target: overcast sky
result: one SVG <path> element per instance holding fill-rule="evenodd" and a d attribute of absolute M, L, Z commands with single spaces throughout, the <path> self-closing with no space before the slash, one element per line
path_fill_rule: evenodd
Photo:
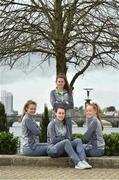
<path fill-rule="evenodd" d="M 44 104 L 47 104 L 49 108 L 51 108 L 49 96 L 51 90 L 55 88 L 55 72 L 52 68 L 48 68 L 48 66 L 44 66 L 46 67 L 40 67 L 35 70 L 30 72 L 24 73 L 22 68 L 20 69 L 15 69 L 9 70 L 2 67 L 0 67 L 0 90 L 5 90 L 12 93 L 13 94 L 14 102 L 14 110 L 18 110 L 20 114 L 21 112 L 25 102 L 29 99 L 35 100 L 38 104 L 37 112 L 39 113 L 43 112 L 44 106 Z M 104 70 L 96 69 L 98 70 L 93 70 L 86 73 L 77 80 L 74 87 L 74 91 L 73 93 L 75 106 L 79 107 L 83 105 L 84 107 L 85 100 L 87 96 L 86 97 L 86 92 L 83 88 L 93 88 L 93 89 L 90 93 L 90 97 L 93 101 L 97 102 L 100 106 L 102 108 L 109 106 L 115 106 L 119 111 L 119 72 L 113 69 Z M 68 78 L 70 81 L 72 77 L 72 73 L 71 72 L 69 75 L 68 73 Z"/>

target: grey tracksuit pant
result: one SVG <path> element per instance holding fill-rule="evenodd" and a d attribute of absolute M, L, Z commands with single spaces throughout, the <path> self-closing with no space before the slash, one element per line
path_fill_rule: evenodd
<path fill-rule="evenodd" d="M 86 154 L 86 156 L 93 157 L 99 157 L 104 155 L 104 149 L 99 149 L 95 147 L 90 148 L 86 148 L 88 147 L 87 144 L 83 144 L 84 149 Z"/>
<path fill-rule="evenodd" d="M 72 118 L 70 117 L 66 117 L 66 123 L 69 129 L 70 135 L 71 137 L 72 135 Z"/>
<path fill-rule="evenodd" d="M 65 139 L 59 142 L 54 145 L 50 145 L 48 148 L 48 155 L 52 157 L 59 157 L 65 154 L 67 154 L 73 162 L 75 164 L 76 164 L 80 161 L 85 160 L 85 156 L 86 158 L 84 150 L 82 143 L 83 142 L 79 139 L 74 139 L 76 140 L 70 141 L 69 139 Z"/>
<path fill-rule="evenodd" d="M 47 147 L 48 147 L 47 143 L 39 143 L 35 144 L 31 147 L 23 147 L 22 151 L 22 155 L 23 154 L 27 156 L 47 156 Z"/>

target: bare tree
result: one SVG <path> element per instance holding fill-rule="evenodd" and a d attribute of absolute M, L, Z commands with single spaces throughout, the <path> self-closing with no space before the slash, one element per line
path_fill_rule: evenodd
<path fill-rule="evenodd" d="M 90 67 L 94 67 L 99 65 L 103 67 L 107 66 L 111 66 L 115 68 L 119 68 L 118 52 L 119 54 L 119 1 L 113 0 L 44 0 L 0 0 L 0 65 L 8 65 L 12 68 L 17 61 L 23 56 L 27 54 L 36 53 L 43 55 L 43 60 L 39 59 L 39 64 L 49 60 L 52 61 L 56 60 L 56 73 L 62 72 L 66 74 L 68 69 L 73 66 L 77 71 L 75 72 L 70 84 L 73 86 L 77 78 L 82 74 Z"/>

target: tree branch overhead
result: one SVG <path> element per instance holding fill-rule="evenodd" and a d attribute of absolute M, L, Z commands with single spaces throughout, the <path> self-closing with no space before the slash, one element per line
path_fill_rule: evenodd
<path fill-rule="evenodd" d="M 12 68 L 15 64 L 15 63 L 19 61 L 21 57 L 26 55 L 30 53 L 36 53 L 40 54 L 44 56 L 44 61 L 52 59 L 56 60 L 56 73 L 62 72 L 66 74 L 69 70 L 69 67 L 74 67 L 76 70 L 73 77 L 71 82 L 71 86 L 73 86 L 77 78 L 88 70 L 89 67 L 95 68 L 95 66 L 99 66 L 106 67 L 111 66 L 115 68 L 119 68 L 119 9 L 119 0 L 99 0 L 86 1 L 72 0 L 30 0 L 26 1 L 16 0 L 0 0 L 0 65 L 8 65 Z M 39 65 L 41 60 L 39 59 Z"/>

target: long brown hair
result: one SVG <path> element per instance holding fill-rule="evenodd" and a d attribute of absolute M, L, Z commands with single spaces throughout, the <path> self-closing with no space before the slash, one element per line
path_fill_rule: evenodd
<path fill-rule="evenodd" d="M 65 74 L 63 73 L 59 73 L 56 77 L 56 83 L 58 79 L 59 78 L 63 78 L 65 82 L 64 89 L 68 91 L 68 93 L 72 93 L 72 89 L 68 82 L 68 81 Z"/>
<path fill-rule="evenodd" d="M 23 110 L 20 120 L 21 122 L 24 116 L 27 111 L 27 108 L 30 107 L 28 106 L 32 104 L 36 106 L 37 106 L 37 103 L 36 102 L 32 100 L 28 100 L 25 104 L 23 108 Z"/>
<path fill-rule="evenodd" d="M 55 113 L 57 113 L 58 109 L 63 109 L 65 112 L 65 110 L 64 106 L 60 106 L 56 108 L 55 109 Z M 66 118 L 64 116 L 63 123 L 65 126 L 66 124 Z"/>
<path fill-rule="evenodd" d="M 92 102 L 92 103 L 87 104 L 86 108 L 87 106 L 91 106 L 96 112 L 96 115 L 99 120 L 101 124 L 102 129 L 103 131 L 103 124 L 101 118 L 101 110 L 97 103 Z"/>

